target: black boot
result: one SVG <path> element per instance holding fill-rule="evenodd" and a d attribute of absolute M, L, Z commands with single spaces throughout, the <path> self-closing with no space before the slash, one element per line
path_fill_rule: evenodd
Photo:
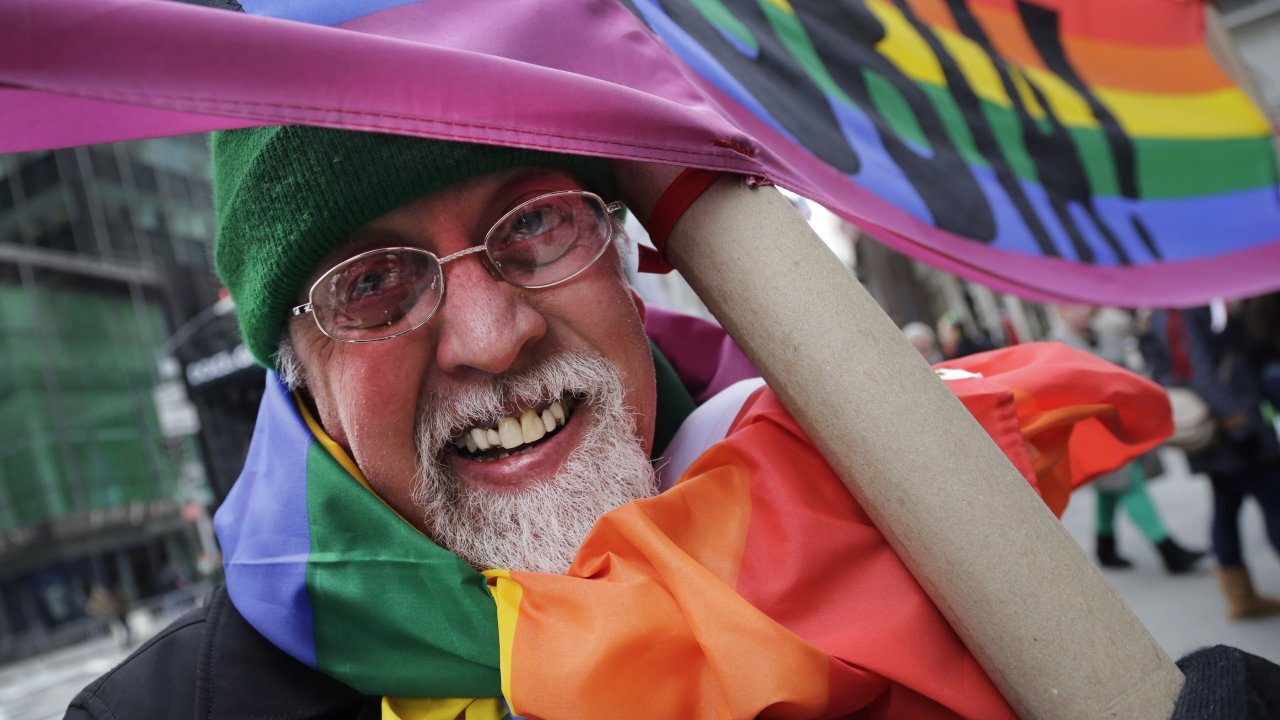
<path fill-rule="evenodd" d="M 1166 538 L 1156 546 L 1164 562 L 1167 571 L 1171 574 L 1180 574 L 1185 573 L 1193 569 L 1198 561 L 1205 555 L 1204 551 L 1197 551 L 1189 550 L 1179 545 L 1171 538 Z"/>
<path fill-rule="evenodd" d="M 1132 568 L 1132 563 L 1126 559 L 1118 555 L 1116 549 L 1116 539 L 1114 535 L 1106 535 L 1098 534 L 1096 538 L 1096 553 L 1098 561 L 1103 567 L 1117 569 Z"/>

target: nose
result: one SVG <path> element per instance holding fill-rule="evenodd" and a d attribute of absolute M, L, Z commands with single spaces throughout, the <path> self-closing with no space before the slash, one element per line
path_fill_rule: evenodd
<path fill-rule="evenodd" d="M 445 265 L 445 295 L 434 323 L 438 323 L 438 340 L 435 352 L 437 367 L 449 374 L 463 373 L 470 369 L 497 375 L 508 370 L 517 362 L 525 348 L 537 342 L 547 332 L 547 322 L 541 313 L 526 302 L 524 294 L 530 291 L 517 288 L 491 273 L 485 265 L 481 256 L 463 258 Z"/>

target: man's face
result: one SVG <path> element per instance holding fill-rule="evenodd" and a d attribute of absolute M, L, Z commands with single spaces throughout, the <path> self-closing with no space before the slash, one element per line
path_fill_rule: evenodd
<path fill-rule="evenodd" d="M 490 272 L 477 254 L 445 265 L 445 296 L 435 315 L 425 326 L 399 337 L 371 343 L 343 343 L 326 338 L 311 321 L 292 319 L 289 333 L 304 373 L 306 392 L 326 432 L 350 453 L 376 492 L 402 516 L 475 565 L 562 571 L 567 566 L 566 547 L 574 548 L 598 515 L 625 501 L 651 492 L 652 479 L 646 460 L 652 442 L 656 400 L 653 364 L 641 323 L 642 306 L 627 285 L 614 249 L 576 278 L 550 288 L 531 290 L 514 287 Z M 543 193 L 582 188 L 562 171 L 524 171 L 495 173 L 427 197 L 389 213 L 362 228 L 315 269 L 312 280 L 346 258 L 373 248 L 398 245 L 422 247 L 442 257 L 480 243 L 495 220 L 519 203 Z M 529 411 L 553 429 L 543 437 L 511 448 L 468 448 L 466 439 L 508 437 Z"/>

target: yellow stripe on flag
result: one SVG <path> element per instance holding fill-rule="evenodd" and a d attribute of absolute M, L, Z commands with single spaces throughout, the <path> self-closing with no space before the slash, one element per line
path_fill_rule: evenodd
<path fill-rule="evenodd" d="M 1157 95 L 1105 89 L 1095 90 L 1101 102 L 1112 110 L 1122 127 L 1132 136 L 1163 138 L 1209 139 L 1231 137 L 1265 137 L 1271 134 L 1270 124 L 1248 97 L 1237 87 L 1212 92 L 1181 95 Z"/>
<path fill-rule="evenodd" d="M 866 5 L 883 25 L 886 33 L 883 41 L 876 46 L 877 51 L 892 62 L 902 72 L 913 80 L 936 86 L 945 86 L 945 78 L 938 60 L 924 40 L 898 9 L 876 0 L 869 0 Z"/>
<path fill-rule="evenodd" d="M 1153 93 L 1094 88 L 1094 92 L 1130 136 L 1175 139 L 1201 139 L 1268 136 L 1271 127 L 1261 113 L 1237 87 L 1206 92 L 1177 94 Z M 946 83 L 939 61 L 925 41 L 900 11 L 880 0 L 868 0 L 867 5 L 885 27 L 886 36 L 876 49 L 912 81 L 944 88 Z M 962 75 L 980 98 L 1004 108 L 1013 107 L 991 57 L 973 41 L 951 30 L 933 27 L 933 32 L 945 50 L 955 61 Z M 1041 93 L 1060 122 L 1068 127 L 1097 128 L 1098 124 L 1085 99 L 1060 77 L 1041 68 L 1017 66 Z M 1014 84 L 1032 117 L 1044 117 L 1044 110 L 1014 73 Z"/>
<path fill-rule="evenodd" d="M 1033 117 L 1044 117 L 1045 111 L 1033 93 L 1029 85 L 1023 72 L 1011 72 L 1010 76 L 1024 105 Z"/>
<path fill-rule="evenodd" d="M 488 589 L 496 601 L 500 650 L 501 690 L 509 706 L 514 709 L 516 705 L 512 693 L 512 662 L 514 638 L 520 605 L 523 595 L 523 587 L 510 577 L 510 571 L 505 569 L 491 569 L 482 572 L 488 580 Z"/>
<path fill-rule="evenodd" d="M 493 697 L 485 698 L 400 698 L 384 697 L 381 706 L 381 720 L 502 720 L 509 716 L 501 700 Z"/>

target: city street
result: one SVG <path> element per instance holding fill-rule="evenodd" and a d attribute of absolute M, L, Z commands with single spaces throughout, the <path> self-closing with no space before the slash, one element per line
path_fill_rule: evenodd
<path fill-rule="evenodd" d="M 1223 644 L 1234 646 L 1280 663 L 1280 618 L 1229 622 L 1225 619 L 1223 602 L 1212 573 L 1213 561 L 1208 557 L 1200 562 L 1200 570 L 1176 577 L 1165 573 L 1157 553 L 1122 511 L 1117 520 L 1118 548 L 1136 566 L 1126 570 L 1107 570 L 1103 572 L 1163 647 L 1174 659 L 1206 645 Z M 1167 473 L 1149 482 L 1148 489 L 1171 535 L 1186 548 L 1208 549 L 1211 496 L 1207 479 L 1189 475 L 1180 452 L 1162 451 Z M 1245 557 L 1259 592 L 1280 597 L 1280 559 L 1267 543 L 1258 506 L 1250 499 L 1242 512 L 1242 536 Z M 1067 528 L 1092 558 L 1093 547 L 1094 495 L 1090 488 L 1076 494 L 1062 519 Z"/>
<path fill-rule="evenodd" d="M 1280 619 L 1228 622 L 1223 615 L 1223 605 L 1207 558 L 1199 571 L 1178 577 L 1166 574 L 1155 551 L 1125 517 L 1118 521 L 1119 548 L 1136 566 L 1131 569 L 1104 573 L 1171 656 L 1176 658 L 1199 647 L 1215 644 L 1232 645 L 1280 663 Z M 44 720 L 61 717 L 68 702 L 84 685 L 119 661 L 125 653 L 112 639 L 103 638 L 32 660 L 0 668 L 0 720 Z M 1150 491 L 1169 529 L 1179 542 L 1189 547 L 1208 547 L 1208 484 L 1201 478 L 1188 476 L 1183 459 L 1175 453 L 1166 455 L 1167 474 L 1149 484 Z M 1256 505 L 1246 504 L 1243 522 L 1246 553 L 1259 590 L 1280 596 L 1280 560 L 1267 544 Z M 1075 496 L 1062 521 L 1087 552 L 1092 553 L 1094 496 L 1088 489 Z"/>

